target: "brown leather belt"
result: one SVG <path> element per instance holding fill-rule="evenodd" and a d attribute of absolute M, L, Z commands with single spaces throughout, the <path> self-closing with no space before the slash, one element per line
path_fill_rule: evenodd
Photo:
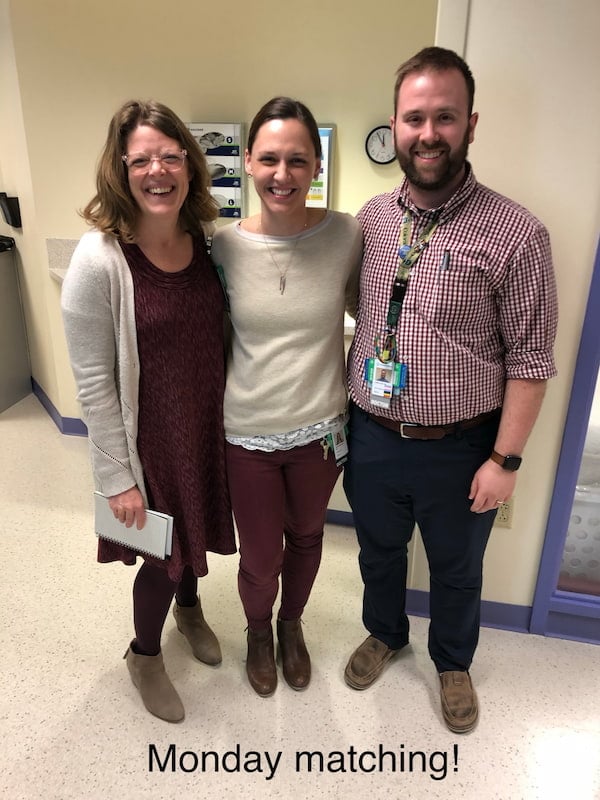
<path fill-rule="evenodd" d="M 473 418 L 449 424 L 436 426 L 424 426 L 414 423 L 401 422 L 392 420 L 388 418 L 368 413 L 369 418 L 380 425 L 399 434 L 403 438 L 421 440 L 438 440 L 443 438 L 448 435 L 472 428 L 499 415 L 501 410 L 499 408 L 489 412 L 485 412 Z"/>

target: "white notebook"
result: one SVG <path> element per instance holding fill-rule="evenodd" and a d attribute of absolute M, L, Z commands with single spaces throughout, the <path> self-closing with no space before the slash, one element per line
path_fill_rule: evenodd
<path fill-rule="evenodd" d="M 95 512 L 95 532 L 98 537 L 126 546 L 134 550 L 141 552 L 163 559 L 171 555 L 173 516 L 152 510 L 146 510 L 146 521 L 143 529 L 139 530 L 135 525 L 128 528 L 115 517 L 109 505 L 107 497 L 99 492 L 94 492 Z"/>

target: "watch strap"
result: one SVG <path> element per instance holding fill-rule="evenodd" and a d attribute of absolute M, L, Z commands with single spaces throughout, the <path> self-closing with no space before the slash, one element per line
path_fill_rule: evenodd
<path fill-rule="evenodd" d="M 495 450 L 493 450 L 490 456 L 490 459 L 503 468 L 510 471 L 516 471 L 520 466 L 523 459 L 519 456 L 509 454 L 507 455 L 502 455 Z"/>

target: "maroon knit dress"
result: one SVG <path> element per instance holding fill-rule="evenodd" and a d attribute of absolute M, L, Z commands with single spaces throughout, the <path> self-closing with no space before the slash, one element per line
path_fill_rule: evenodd
<path fill-rule="evenodd" d="M 233 554 L 236 550 L 228 493 L 224 455 L 223 400 L 224 382 L 223 327 L 223 294 L 219 280 L 206 252 L 203 239 L 195 239 L 192 263 L 177 273 L 169 273 L 156 268 L 135 244 L 120 244 L 133 276 L 138 351 L 140 362 L 139 406 L 137 447 L 143 469 L 150 508 L 174 516 L 172 556 L 164 561 L 143 554 L 146 560 L 166 568 L 172 581 L 179 582 L 184 566 L 191 566 L 196 577 L 207 574 L 206 550 L 222 554 Z M 98 561 L 120 560 L 127 564 L 135 564 L 138 553 L 110 542 L 99 540 Z"/>

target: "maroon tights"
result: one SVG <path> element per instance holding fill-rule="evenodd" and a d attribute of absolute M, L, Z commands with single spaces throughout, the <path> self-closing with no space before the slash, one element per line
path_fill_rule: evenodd
<path fill-rule="evenodd" d="M 137 654 L 153 656 L 159 654 L 162 631 L 174 595 L 178 604 L 184 606 L 194 606 L 197 601 L 197 579 L 191 567 L 185 566 L 180 582 L 173 582 L 164 567 L 144 561 L 136 576 L 133 587 L 133 596 L 135 639 L 132 648 Z"/>

